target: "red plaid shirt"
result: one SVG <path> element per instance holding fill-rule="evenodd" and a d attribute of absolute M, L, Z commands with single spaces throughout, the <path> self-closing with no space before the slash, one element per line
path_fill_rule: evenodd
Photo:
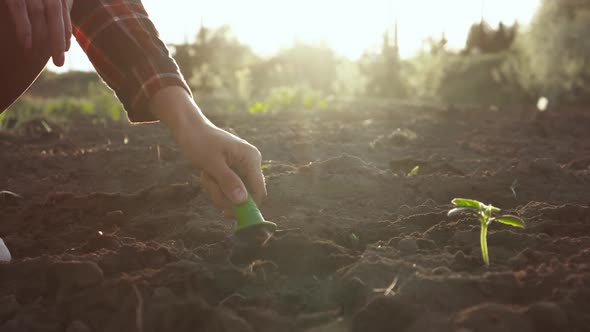
<path fill-rule="evenodd" d="M 166 46 L 159 38 L 158 32 L 149 18 L 140 0 L 76 0 L 71 13 L 74 34 L 78 42 L 99 74 L 109 87 L 113 89 L 127 112 L 131 122 L 144 122 L 158 120 L 147 110 L 147 104 L 150 98 L 161 89 L 168 86 L 181 86 L 190 94 L 190 90 Z"/>

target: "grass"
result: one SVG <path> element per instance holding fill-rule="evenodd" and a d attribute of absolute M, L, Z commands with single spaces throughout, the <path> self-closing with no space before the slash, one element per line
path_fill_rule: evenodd
<path fill-rule="evenodd" d="M 487 242 L 487 231 L 490 224 L 494 221 L 515 227 L 524 228 L 525 224 L 523 220 L 513 215 L 507 215 L 495 216 L 495 214 L 501 211 L 500 209 L 491 205 L 487 205 L 472 199 L 456 198 L 451 201 L 454 207 L 448 212 L 448 216 L 452 216 L 464 212 L 474 214 L 477 216 L 480 223 L 480 243 L 483 260 L 486 265 L 489 266 L 489 256 Z"/>
<path fill-rule="evenodd" d="M 88 97 L 79 98 L 73 97 L 44 98 L 27 95 L 21 97 L 4 112 L 0 116 L 0 129 L 11 129 L 16 127 L 20 124 L 32 119 L 39 118 L 46 119 L 61 124 L 67 124 L 71 118 L 83 115 L 90 116 L 103 121 L 122 121 L 126 119 L 125 111 L 115 97 L 109 91 L 104 91 L 99 93 L 95 93 Z"/>

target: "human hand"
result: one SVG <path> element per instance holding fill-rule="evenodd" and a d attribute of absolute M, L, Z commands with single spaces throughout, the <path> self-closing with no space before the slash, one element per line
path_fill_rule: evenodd
<path fill-rule="evenodd" d="M 198 129 L 187 130 L 182 136 L 192 143 L 185 152 L 194 165 L 202 169 L 201 174 L 201 180 L 204 187 L 208 192 L 215 206 L 223 210 L 226 217 L 233 217 L 232 206 L 238 205 L 246 201 L 249 193 L 259 205 L 267 195 L 264 178 L 261 168 L 261 155 L 258 149 L 246 141 L 217 127 L 207 125 Z"/>
<path fill-rule="evenodd" d="M 71 44 L 72 28 L 70 17 L 70 12 L 74 0 L 0 0 L 5 1 L 14 22 L 18 39 L 27 52 L 34 50 L 38 52 L 51 55 L 56 66 L 62 66 L 65 61 L 65 54 L 69 49 Z"/>
<path fill-rule="evenodd" d="M 178 145 L 192 164 L 201 170 L 201 180 L 204 187 L 208 192 L 215 206 L 223 210 L 226 217 L 233 217 L 231 206 L 246 202 L 248 193 L 252 196 L 256 203 L 260 204 L 267 195 L 264 178 L 261 168 L 261 154 L 257 148 L 244 140 L 215 126 L 203 115 L 186 91 L 179 87 L 168 87 L 157 93 L 151 100 L 150 109 L 172 132 Z"/>

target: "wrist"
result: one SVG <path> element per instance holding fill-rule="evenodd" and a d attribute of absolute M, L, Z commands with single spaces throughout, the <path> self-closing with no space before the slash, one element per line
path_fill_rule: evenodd
<path fill-rule="evenodd" d="M 212 124 L 201 111 L 188 93 L 182 87 L 176 86 L 172 86 L 164 88 L 156 93 L 151 99 L 148 106 L 150 111 L 154 116 L 168 127 L 171 131 L 176 132 L 185 128 L 190 128 L 194 129 L 200 127 L 207 126 L 211 126 Z"/>

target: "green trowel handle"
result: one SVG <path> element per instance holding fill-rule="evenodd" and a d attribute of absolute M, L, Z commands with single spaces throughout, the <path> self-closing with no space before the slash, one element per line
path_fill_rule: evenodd
<path fill-rule="evenodd" d="M 267 227 L 273 232 L 276 228 L 276 224 L 266 221 L 262 215 L 256 204 L 249 194 L 247 201 L 240 205 L 233 207 L 233 211 L 237 221 L 235 232 L 239 232 L 243 230 L 252 226 L 259 225 L 263 225 Z"/>

